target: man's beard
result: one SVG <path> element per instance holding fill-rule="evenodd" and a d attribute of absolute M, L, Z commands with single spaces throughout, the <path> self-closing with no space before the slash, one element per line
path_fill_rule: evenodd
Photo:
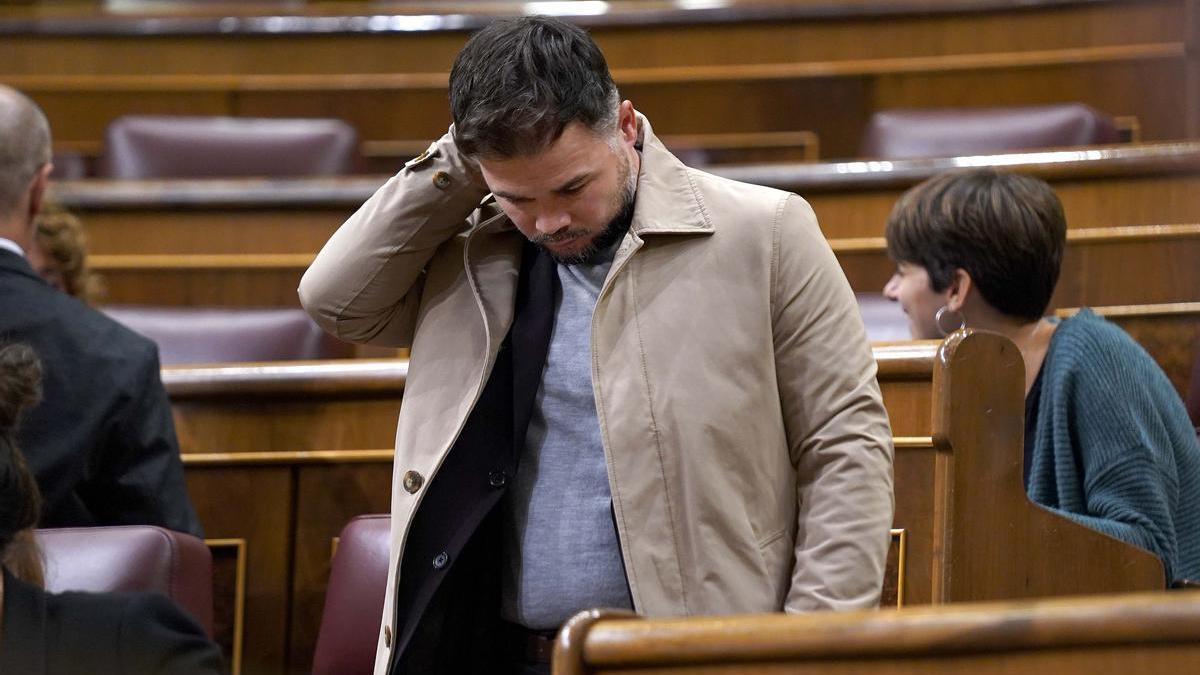
<path fill-rule="evenodd" d="M 597 254 L 607 250 L 621 240 L 630 228 L 635 207 L 636 183 L 630 179 L 630 167 L 627 161 L 617 178 L 622 187 L 617 202 L 618 207 L 614 216 L 586 247 L 575 253 L 564 255 L 556 254 L 545 245 L 549 243 L 573 238 L 576 234 L 570 231 L 553 235 L 543 235 L 534 239 L 533 243 L 552 256 L 558 264 L 571 265 L 592 263 Z"/>

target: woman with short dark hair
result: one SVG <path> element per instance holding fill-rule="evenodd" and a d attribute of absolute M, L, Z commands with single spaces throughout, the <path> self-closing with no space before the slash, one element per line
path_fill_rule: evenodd
<path fill-rule="evenodd" d="M 22 412 L 40 399 L 42 370 L 34 351 L 25 345 L 0 346 L 0 673 L 28 675 L 216 675 L 222 671 L 220 654 L 201 627 L 164 596 L 150 593 L 48 593 L 42 589 L 42 560 L 32 535 L 41 509 L 37 484 L 17 446 L 15 430 Z"/>
<path fill-rule="evenodd" d="M 889 254 L 898 268 L 883 290 L 887 297 L 902 304 L 914 339 L 936 339 L 962 327 L 998 332 L 1012 339 L 1025 362 L 1026 417 L 1024 459 L 1026 489 L 1032 500 L 1083 524 L 1157 554 L 1164 563 L 1168 583 L 1200 577 L 1200 444 L 1179 396 L 1155 361 L 1122 330 L 1086 309 L 1064 322 L 1043 317 L 1058 279 L 1065 243 L 1066 224 L 1061 204 L 1051 188 L 1039 179 L 986 169 L 941 174 L 907 191 L 896 204 L 885 229 Z"/>

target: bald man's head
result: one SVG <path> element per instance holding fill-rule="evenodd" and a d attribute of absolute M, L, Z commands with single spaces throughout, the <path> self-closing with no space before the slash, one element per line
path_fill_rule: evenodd
<path fill-rule="evenodd" d="M 43 112 L 32 100 L 14 89 L 0 85 L 0 217 L 12 216 L 41 169 L 51 162 L 51 142 L 49 124 Z"/>

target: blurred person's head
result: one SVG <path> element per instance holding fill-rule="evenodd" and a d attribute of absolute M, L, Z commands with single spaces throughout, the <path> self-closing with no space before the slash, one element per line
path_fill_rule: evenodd
<path fill-rule="evenodd" d="M 53 203 L 48 203 L 35 221 L 35 226 L 33 242 L 27 253 L 30 264 L 41 277 L 56 288 L 90 305 L 98 301 L 102 293 L 100 281 L 87 264 L 87 239 L 81 223 L 75 216 Z"/>
<path fill-rule="evenodd" d="M 18 578 L 40 585 L 42 581 L 42 567 L 40 554 L 32 535 L 40 514 L 40 495 L 36 481 L 17 443 L 16 432 L 23 412 L 40 400 L 42 371 L 37 356 L 30 347 L 20 344 L 0 345 L 0 563 Z"/>
<path fill-rule="evenodd" d="M 40 210 L 52 168 L 50 129 L 45 115 L 32 100 L 12 88 L 0 85 L 0 237 L 11 239 L 28 250 L 32 239 L 33 220 Z"/>
<path fill-rule="evenodd" d="M 992 329 L 1036 322 L 1045 314 L 1058 279 L 1065 244 L 1066 224 L 1062 206 L 1052 189 L 1041 179 L 987 169 L 980 169 L 940 174 L 910 189 L 897 202 L 886 224 L 887 252 L 898 268 L 883 290 L 888 298 L 900 303 L 908 318 L 913 339 L 938 338 L 962 326 Z"/>
<path fill-rule="evenodd" d="M 497 21 L 473 35 L 456 59 L 450 75 L 450 97 L 455 143 L 460 151 L 479 162 L 483 178 L 505 213 L 522 234 L 563 263 L 586 262 L 595 252 L 616 242 L 628 229 L 632 217 L 640 160 L 635 147 L 638 137 L 638 121 L 631 101 L 621 101 L 601 50 L 583 29 L 549 17 L 523 17 Z"/>

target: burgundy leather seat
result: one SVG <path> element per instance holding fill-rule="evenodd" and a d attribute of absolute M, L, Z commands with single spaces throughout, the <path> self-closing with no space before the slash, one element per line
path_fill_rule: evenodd
<path fill-rule="evenodd" d="M 300 309 L 276 308 L 259 309 L 241 308 L 206 308 L 131 306 L 109 306 L 101 309 L 109 316 L 158 344 L 161 364 L 172 364 L 267 361 L 345 358 L 353 356 L 353 347 L 326 334 Z"/>
<path fill-rule="evenodd" d="M 919 110 L 888 110 L 875 113 L 869 123 L 860 148 L 860 156 L 868 158 L 893 159 L 987 154 L 1044 148 L 1109 144 L 1119 142 L 1118 130 L 1112 118 L 1083 104 L 1064 104 L 1018 107 L 929 109 Z"/>
<path fill-rule="evenodd" d="M 365 515 L 354 518 L 343 528 L 332 566 L 314 658 L 312 675 L 372 675 L 387 582 L 390 540 L 390 515 Z"/>
<path fill-rule="evenodd" d="M 191 614 L 211 637 L 213 633 L 212 555 L 203 541 L 191 535 L 152 526 L 107 526 L 102 527 L 40 529 L 35 531 L 35 537 L 44 554 L 46 574 L 46 590 L 53 592 L 76 591 L 101 592 L 151 591 L 166 595 Z"/>
<path fill-rule="evenodd" d="M 99 169 L 100 177 L 119 179 L 156 179 L 161 178 L 327 176 L 352 173 L 358 165 L 358 136 L 353 127 L 337 119 L 295 119 L 208 117 L 128 116 L 114 120 L 106 129 L 104 154 Z"/>

